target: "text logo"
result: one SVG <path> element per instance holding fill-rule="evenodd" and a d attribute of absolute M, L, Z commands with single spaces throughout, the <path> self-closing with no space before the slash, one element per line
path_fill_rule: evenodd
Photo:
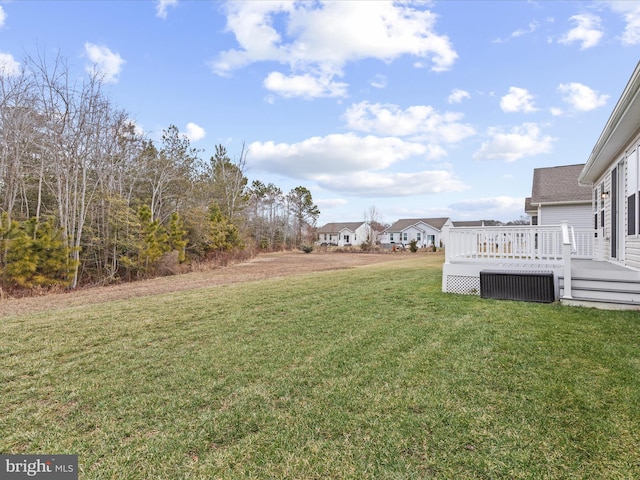
<path fill-rule="evenodd" d="M 7 480 L 32 479 L 55 480 L 78 480 L 78 455 L 0 455 L 0 480 Z"/>

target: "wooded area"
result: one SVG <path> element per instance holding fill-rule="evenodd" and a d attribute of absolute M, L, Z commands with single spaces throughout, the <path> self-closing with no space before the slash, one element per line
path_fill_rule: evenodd
<path fill-rule="evenodd" d="M 191 265 L 250 249 L 270 250 L 296 247 L 312 240 L 313 228 L 320 213 L 307 187 L 299 186 L 286 193 L 274 184 L 255 180 L 250 185 L 245 173 L 248 152 L 244 146 L 233 160 L 223 145 L 218 145 L 207 162 L 173 124 L 164 130 L 161 141 L 156 143 L 139 131 L 128 113 L 112 104 L 99 77 L 94 75 L 75 82 L 64 58 L 25 57 L 20 74 L 10 76 L 0 70 L 0 250 L 1 286 L 4 291 L 61 285 L 72 288 L 85 284 L 102 284 L 136 279 L 185 270 Z"/>

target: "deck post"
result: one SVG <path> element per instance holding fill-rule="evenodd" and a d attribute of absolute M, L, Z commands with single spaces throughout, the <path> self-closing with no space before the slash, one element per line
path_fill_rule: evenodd
<path fill-rule="evenodd" d="M 571 270 L 572 261 L 571 260 L 572 246 L 571 237 L 568 225 L 568 222 L 564 221 L 561 223 L 562 233 L 562 257 L 564 280 L 564 293 L 563 298 L 568 299 L 572 299 Z"/>

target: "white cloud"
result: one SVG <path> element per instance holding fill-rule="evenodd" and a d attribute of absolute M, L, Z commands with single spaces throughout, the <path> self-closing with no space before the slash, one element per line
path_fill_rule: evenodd
<path fill-rule="evenodd" d="M 406 54 L 428 61 L 433 71 L 449 70 L 458 57 L 447 36 L 440 35 L 435 31 L 436 15 L 425 9 L 426 3 L 417 8 L 412 4 L 389 1 L 329 2 L 295 2 L 283 0 L 270 2 L 226 2 L 227 30 L 233 33 L 239 48 L 221 52 L 211 63 L 212 70 L 219 75 L 228 75 L 233 71 L 255 62 L 278 62 L 290 66 L 292 78 L 307 75 L 326 78 L 321 83 L 330 84 L 333 76 L 343 74 L 343 68 L 347 63 L 369 58 L 389 62 Z"/>
<path fill-rule="evenodd" d="M 396 138 L 383 138 L 371 136 L 362 137 L 349 133 L 347 134 L 335 134 L 322 137 L 312 137 L 301 142 L 292 144 L 268 142 L 255 142 L 250 145 L 248 160 L 253 167 L 299 179 L 312 179 L 323 173 L 342 174 L 372 170 L 382 170 L 401 160 L 417 155 L 424 155 L 428 150 L 423 144 L 406 142 Z"/>
<path fill-rule="evenodd" d="M 511 36 L 514 38 L 517 38 L 534 32 L 538 29 L 539 25 L 538 21 L 533 21 L 528 24 L 527 28 L 521 29 L 519 29 L 513 32 Z"/>
<path fill-rule="evenodd" d="M 606 3 L 608 3 L 611 9 L 615 12 L 622 14 L 626 24 L 621 38 L 623 45 L 635 45 L 640 44 L 640 3 L 627 1 L 611 1 Z"/>
<path fill-rule="evenodd" d="M 475 130 L 470 126 L 461 122 L 464 114 L 448 112 L 442 114 L 437 112 L 433 107 L 418 105 L 402 110 L 399 106 L 390 104 L 372 104 L 366 101 L 350 106 L 344 114 L 348 128 L 364 132 L 382 135 L 407 136 L 438 142 L 454 143 L 475 134 Z"/>
<path fill-rule="evenodd" d="M 85 52 L 91 64 L 86 66 L 86 70 L 91 74 L 97 74 L 101 75 L 106 83 L 116 83 L 122 67 L 125 62 L 118 53 L 112 52 L 108 47 L 96 45 L 88 42 L 85 45 Z"/>
<path fill-rule="evenodd" d="M 459 89 L 454 89 L 451 93 L 448 98 L 448 103 L 451 104 L 456 104 L 460 103 L 465 99 L 469 99 L 471 95 L 467 91 Z"/>
<path fill-rule="evenodd" d="M 167 19 L 168 9 L 170 7 L 174 7 L 178 5 L 178 0 L 157 0 L 156 5 L 156 16 L 163 19 Z"/>
<path fill-rule="evenodd" d="M 431 144 L 426 145 L 427 150 L 425 156 L 426 160 L 434 160 L 442 158 L 448 156 L 447 152 L 444 148 L 439 145 Z"/>
<path fill-rule="evenodd" d="M 579 49 L 583 50 L 598 45 L 604 34 L 601 28 L 601 21 L 599 17 L 589 14 L 581 14 L 570 17 L 570 20 L 578 24 L 566 34 L 560 38 L 559 42 L 563 44 L 571 44 L 578 41 L 581 45 Z"/>
<path fill-rule="evenodd" d="M 402 197 L 427 194 L 434 194 L 463 191 L 469 187 L 454 176 L 451 172 L 443 170 L 432 170 L 418 172 L 402 173 L 359 172 L 346 175 L 319 175 L 314 178 L 317 184 L 324 189 L 341 192 L 346 195 L 377 197 Z"/>
<path fill-rule="evenodd" d="M 248 161 L 253 169 L 267 171 L 298 180 L 312 181 L 323 190 L 338 192 L 344 195 L 360 195 L 385 197 L 460 191 L 467 187 L 448 170 L 435 170 L 406 173 L 389 172 L 388 168 L 414 156 L 428 156 L 431 152 L 430 148 L 418 143 L 406 142 L 396 138 L 383 138 L 371 136 L 361 137 L 350 133 L 329 135 L 325 137 L 314 137 L 295 144 L 282 144 L 254 142 L 250 145 Z"/>
<path fill-rule="evenodd" d="M 385 88 L 387 85 L 387 78 L 386 76 L 381 74 L 376 74 L 373 79 L 369 82 L 372 87 L 380 89 Z"/>
<path fill-rule="evenodd" d="M 279 72 L 271 72 L 264 81 L 264 84 L 267 89 L 288 98 L 295 97 L 311 98 L 322 97 L 341 97 L 346 95 L 347 83 L 332 82 L 331 77 L 314 77 L 310 74 L 286 76 Z"/>
<path fill-rule="evenodd" d="M 20 71 L 20 63 L 16 61 L 12 55 L 7 53 L 0 52 L 0 76 L 12 76 L 17 75 Z"/>
<path fill-rule="evenodd" d="M 496 38 L 491 42 L 499 44 L 508 42 L 511 39 L 518 38 L 527 35 L 531 34 L 538 30 L 540 23 L 534 20 L 528 24 L 526 28 L 523 28 L 513 31 L 509 37 L 505 38 Z"/>
<path fill-rule="evenodd" d="M 534 105 L 533 96 L 525 89 L 517 87 L 510 87 L 509 93 L 502 97 L 500 102 L 500 106 L 503 111 L 509 113 L 520 112 L 529 113 L 537 111 Z"/>
<path fill-rule="evenodd" d="M 580 83 L 572 82 L 574 83 L 560 84 L 557 90 L 564 95 L 563 100 L 567 103 L 574 109 L 580 111 L 589 111 L 605 105 L 609 97 L 608 95 L 600 94 L 591 88 Z"/>
<path fill-rule="evenodd" d="M 206 136 L 206 133 L 204 129 L 198 125 L 192 122 L 188 122 L 186 126 L 186 131 L 185 136 L 191 141 L 196 141 L 200 140 Z"/>
<path fill-rule="evenodd" d="M 4 27 L 4 25 L 6 21 L 6 14 L 2 6 L 0 4 L 0 28 Z"/>
<path fill-rule="evenodd" d="M 524 198 L 517 198 L 505 196 L 498 196 L 498 197 L 467 200 L 458 202 L 448 206 L 452 210 L 461 212 L 461 216 L 467 218 L 472 218 L 476 220 L 483 219 L 493 219 L 502 218 L 515 220 L 524 214 Z"/>
<path fill-rule="evenodd" d="M 314 200 L 314 203 L 323 211 L 327 209 L 342 207 L 348 203 L 346 199 L 338 198 L 331 199 L 320 199 Z"/>
<path fill-rule="evenodd" d="M 555 139 L 549 136 L 545 136 L 541 135 L 540 129 L 536 123 L 526 123 L 520 126 L 513 127 L 510 132 L 503 132 L 501 129 L 495 128 L 490 129 L 488 133 L 491 138 L 488 142 L 484 142 L 479 150 L 473 156 L 474 159 L 483 160 L 504 160 L 508 162 L 512 162 L 524 157 L 548 153 L 552 151 L 552 144 Z"/>

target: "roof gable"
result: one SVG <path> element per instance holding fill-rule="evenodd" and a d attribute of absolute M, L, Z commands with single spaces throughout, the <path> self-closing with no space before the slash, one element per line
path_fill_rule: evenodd
<path fill-rule="evenodd" d="M 583 164 L 569 165 L 534 169 L 531 202 L 531 206 L 552 203 L 586 203 L 591 201 L 591 188 L 582 186 L 578 182 L 578 178 L 584 167 L 584 163 Z"/>

